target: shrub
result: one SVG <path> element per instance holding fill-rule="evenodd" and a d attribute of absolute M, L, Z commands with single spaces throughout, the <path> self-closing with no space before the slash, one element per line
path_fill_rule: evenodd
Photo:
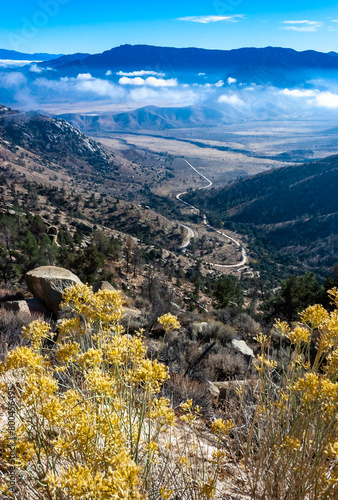
<path fill-rule="evenodd" d="M 168 498 L 207 499 L 214 495 L 223 454 L 217 453 L 231 424 L 220 421 L 214 426 L 215 444 L 213 458 L 207 463 L 205 459 L 209 452 L 199 445 L 195 426 L 200 410 L 191 400 L 181 400 L 181 428 L 175 431 L 175 414 L 167 399 L 159 395 L 162 385 L 168 378 L 167 368 L 156 360 L 147 359 L 145 347 L 140 333 L 134 336 L 124 335 L 120 323 L 123 313 L 120 292 L 101 290 L 95 294 L 89 286 L 77 285 L 65 291 L 63 306 L 73 311 L 73 316 L 62 320 L 59 326 L 59 335 L 54 348 L 49 352 L 42 348 L 43 342 L 51 337 L 49 325 L 39 320 L 32 322 L 23 332 L 31 347 L 21 346 L 11 351 L 0 366 L 1 382 L 1 405 L 9 405 L 8 388 L 15 397 L 17 424 L 13 456 L 9 431 L 4 429 L 1 435 L 0 480 L 1 498 L 52 500 L 132 500 Z M 179 327 L 177 318 L 167 313 L 158 320 L 166 332 Z M 12 470 L 17 471 L 17 490 L 12 494 L 9 490 Z"/>
<path fill-rule="evenodd" d="M 225 325 L 218 321 L 211 320 L 207 322 L 198 323 L 192 324 L 192 332 L 194 340 L 198 340 L 207 343 L 211 341 L 215 341 L 219 343 L 224 346 L 230 343 L 232 339 L 236 337 L 237 333 L 233 327 L 229 325 Z"/>
<path fill-rule="evenodd" d="M 234 442 L 237 446 L 237 453 L 241 453 L 242 469 L 244 479 L 248 485 L 251 498 L 300 500 L 333 499 L 338 498 L 338 380 L 338 289 L 334 288 L 329 293 L 336 307 L 335 311 L 329 312 L 320 305 L 311 306 L 301 313 L 299 322 L 292 329 L 286 322 L 276 321 L 275 328 L 291 342 L 290 351 L 291 362 L 283 366 L 277 371 L 277 364 L 270 356 L 271 339 L 261 334 L 256 339 L 262 348 L 255 367 L 259 376 L 259 383 L 255 394 L 256 404 L 248 408 L 240 396 L 240 410 Z M 316 356 L 311 358 L 311 344 L 316 338 Z"/>
<path fill-rule="evenodd" d="M 31 322 L 32 318 L 29 313 L 21 312 L 16 312 L 8 311 L 4 309 L 0 308 L 0 355 L 2 359 L 8 348 L 13 348 L 14 346 L 26 344 L 27 340 L 22 337 L 21 332 L 22 327 L 27 325 Z"/>
<path fill-rule="evenodd" d="M 232 350 L 228 349 L 224 348 L 216 353 L 212 353 L 209 357 L 206 363 L 206 366 L 209 372 L 209 379 L 216 381 L 222 381 L 229 380 L 237 378 L 244 378 L 247 367 L 246 366 L 243 355 L 237 354 Z"/>

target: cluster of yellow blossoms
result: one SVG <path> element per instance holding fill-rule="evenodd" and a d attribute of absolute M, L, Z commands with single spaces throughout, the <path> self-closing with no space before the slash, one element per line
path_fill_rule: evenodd
<path fill-rule="evenodd" d="M 3 452 L 0 458 L 0 498 L 10 498 L 10 469 L 16 469 L 17 497 L 23 500 L 34 498 L 65 500 L 142 500 L 149 497 L 154 498 L 173 499 L 179 490 L 187 498 L 211 498 L 215 489 L 215 471 L 199 480 L 190 477 L 193 473 L 200 475 L 199 466 L 192 467 L 185 453 L 192 453 L 192 448 L 181 451 L 173 446 L 171 436 L 176 417 L 168 399 L 158 396 L 163 384 L 169 378 L 167 368 L 156 360 L 148 360 L 141 330 L 135 336 L 125 335 L 120 321 L 124 313 L 120 292 L 102 290 L 96 293 L 88 285 L 77 285 L 66 289 L 62 305 L 67 315 L 58 325 L 57 339 L 53 338 L 49 325 L 41 320 L 33 321 L 22 333 L 30 342 L 30 346 L 19 347 L 10 352 L 0 367 L 0 402 L 4 405 L 8 404 L 7 385 L 14 380 L 16 408 L 16 430 L 15 455 L 11 454 L 10 437 L 7 431 L 0 433 L 0 445 Z M 192 423 L 200 416 L 200 410 L 189 401 L 182 405 L 183 422 Z M 181 327 L 176 317 L 168 313 L 158 319 L 166 334 Z M 214 431 L 223 433 L 223 425 L 219 421 Z"/>
<path fill-rule="evenodd" d="M 264 470 L 254 472 L 255 480 L 254 487 L 264 495 L 271 498 L 310 499 L 338 498 L 338 472 L 336 451 L 338 447 L 338 289 L 334 288 L 329 293 L 336 310 L 328 311 L 321 305 L 310 306 L 300 314 L 300 321 L 291 327 L 286 322 L 276 321 L 274 328 L 290 341 L 290 362 L 285 366 L 282 358 L 278 367 L 276 362 L 271 360 L 271 350 L 270 339 L 262 334 L 255 339 L 261 344 L 261 353 L 257 358 L 256 368 L 259 373 L 260 391 L 253 425 L 250 436 L 258 429 L 260 434 L 258 460 L 255 465 L 247 450 L 245 464 L 254 468 L 264 463 Z M 251 449 L 249 443 L 246 450 Z"/>
<path fill-rule="evenodd" d="M 59 499 L 145 499 L 142 483 L 145 467 L 156 455 L 160 435 L 175 423 L 175 415 L 167 399 L 155 397 L 168 375 L 166 367 L 158 362 L 147 359 L 145 347 L 140 333 L 134 337 L 122 335 L 123 330 L 119 323 L 124 314 L 120 292 L 102 290 L 94 294 L 91 287 L 75 285 L 66 290 L 63 300 L 63 308 L 72 311 L 72 316 L 61 321 L 58 330 L 58 339 L 53 349 L 42 348 L 44 339 L 52 337 L 49 325 L 38 319 L 23 330 L 23 335 L 30 340 L 30 347 L 19 347 L 10 352 L 0 367 L 2 377 L 1 398 L 3 403 L 7 404 L 7 381 L 15 379 L 16 415 L 17 419 L 15 457 L 14 461 L 10 458 L 9 436 L 4 431 L 0 438 L 0 445 L 3 451 L 0 461 L 1 470 L 5 472 L 14 466 L 20 474 L 19 487 L 23 485 L 19 498 L 34 498 L 38 488 L 43 497 Z M 167 331 L 180 326 L 174 316 L 166 315 L 159 320 Z M 0 479 L 0 490 L 4 496 L 8 493 L 9 477 L 3 474 Z"/>

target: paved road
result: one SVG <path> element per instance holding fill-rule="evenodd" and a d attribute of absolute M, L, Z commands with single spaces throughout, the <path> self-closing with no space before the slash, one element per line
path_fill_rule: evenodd
<path fill-rule="evenodd" d="M 246 250 L 242 246 L 240 242 L 232 237 L 221 231 L 211 226 L 208 222 L 205 215 L 203 217 L 205 225 L 216 232 L 234 243 L 237 247 L 241 248 L 242 259 L 239 263 L 226 265 L 220 264 L 208 263 L 215 267 L 224 268 L 237 268 L 245 265 L 248 259 Z M 185 225 L 181 224 L 189 233 L 185 236 L 180 248 L 181 250 L 185 250 L 189 245 L 192 238 L 195 238 L 195 232 L 189 227 Z M 213 185 L 212 181 L 202 174 L 186 160 L 184 160 L 195 172 L 205 180 L 208 184 L 199 188 L 199 190 L 209 188 Z M 182 195 L 187 194 L 187 191 L 176 195 L 176 199 L 177 199 L 182 203 L 192 209 L 195 213 L 200 214 L 200 210 L 196 207 L 188 203 L 181 199 Z"/>

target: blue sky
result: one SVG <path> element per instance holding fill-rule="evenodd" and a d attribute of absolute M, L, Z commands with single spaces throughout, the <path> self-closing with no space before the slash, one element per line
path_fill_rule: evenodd
<path fill-rule="evenodd" d="M 63 53 L 84 52 L 97 53 L 125 43 L 183 47 L 192 46 L 210 48 L 228 49 L 251 46 L 261 47 L 270 45 L 275 46 L 290 47 L 299 50 L 312 49 L 327 52 L 333 50 L 338 52 L 338 5 L 336 1 L 303 0 L 299 1 L 286 0 L 278 2 L 258 0 L 171 0 L 162 3 L 152 0 L 118 0 L 17 0 L 1 4 L 0 47 L 25 52 L 38 52 Z"/>

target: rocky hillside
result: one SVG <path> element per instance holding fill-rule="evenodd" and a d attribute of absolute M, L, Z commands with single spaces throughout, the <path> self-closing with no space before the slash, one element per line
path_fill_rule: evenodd
<path fill-rule="evenodd" d="M 215 224 L 231 224 L 255 234 L 255 245 L 259 245 L 267 253 L 274 252 L 283 265 L 292 263 L 296 267 L 315 270 L 324 274 L 337 262 L 338 252 L 338 199 L 336 193 L 338 178 L 338 156 L 336 155 L 312 163 L 281 168 L 234 183 L 223 189 L 211 191 L 202 195 L 197 192 L 189 196 L 189 199 L 200 207 L 204 207 Z M 264 258 L 263 254 L 259 257 Z"/>
<path fill-rule="evenodd" d="M 89 166 L 93 168 L 97 171 L 109 172 L 114 165 L 114 155 L 110 154 L 96 142 L 88 138 L 78 130 L 64 120 L 56 120 L 46 116 L 33 112 L 19 112 L 0 105 L 0 145 L 12 147 L 18 146 L 36 154 L 42 154 L 46 160 L 52 161 L 56 159 L 61 160 L 64 165 L 73 165 L 77 163 L 82 167 Z"/>

